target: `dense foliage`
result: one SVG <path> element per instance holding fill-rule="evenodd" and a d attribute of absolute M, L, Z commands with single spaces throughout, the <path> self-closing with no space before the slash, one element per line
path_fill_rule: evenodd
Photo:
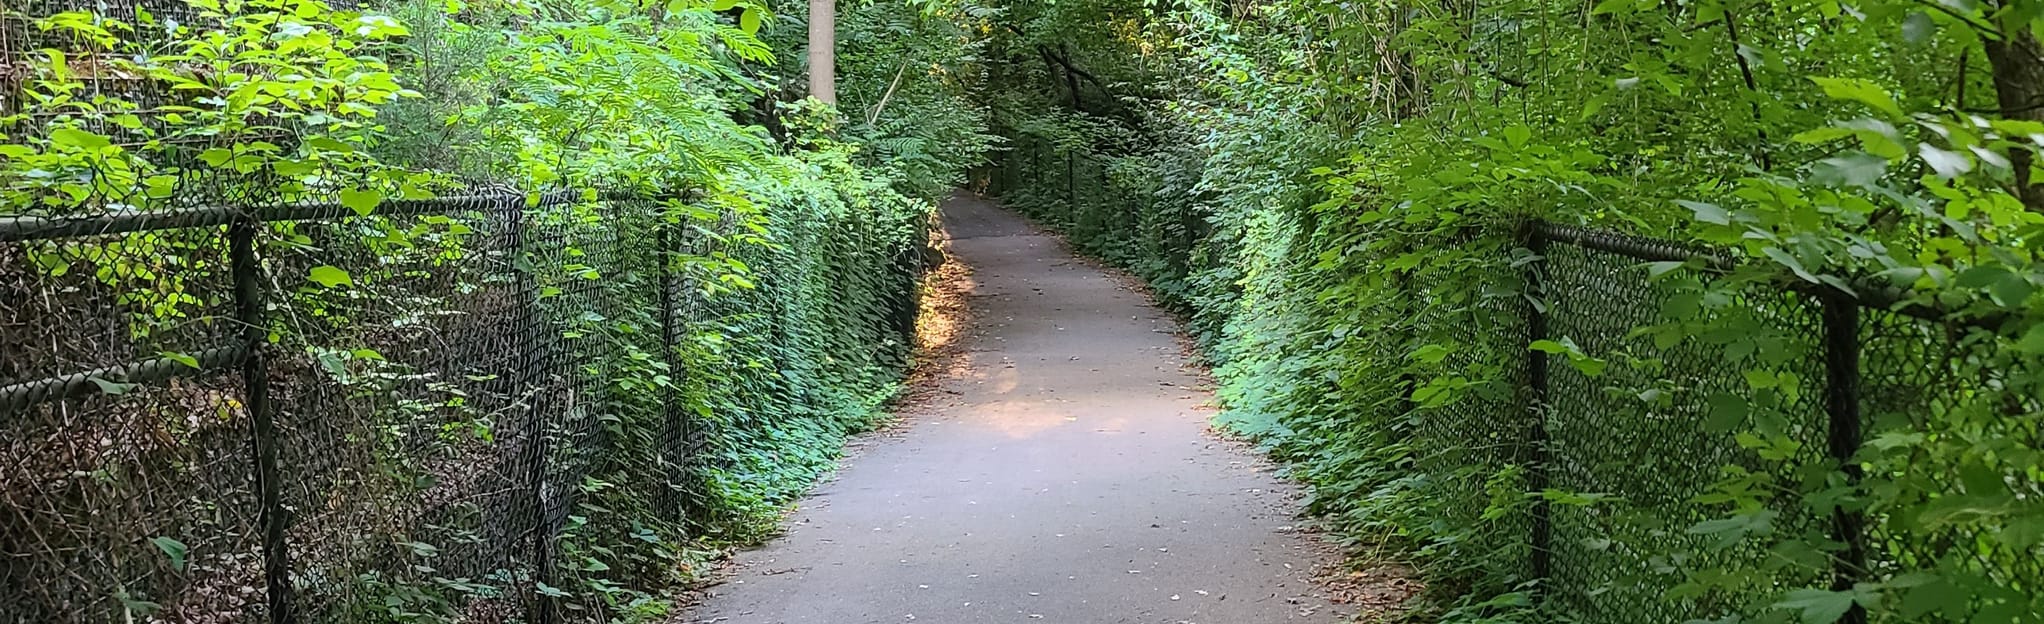
<path fill-rule="evenodd" d="M 1082 248 L 1132 268 L 1184 314 L 1219 367 L 1228 425 L 1266 441 L 1316 488 L 1315 506 L 1359 544 L 1402 543 L 1432 578 L 1432 606 L 1420 613 L 1468 621 L 1743 621 L 2020 622 L 2040 618 L 2040 368 L 2044 344 L 2044 272 L 2037 263 L 2044 216 L 2034 154 L 2044 142 L 2039 3 L 1854 1 L 1148 2 L 997 2 L 1001 15 L 984 23 L 995 130 L 1015 143 L 995 181 L 1010 201 L 1064 228 Z M 1827 390 L 1814 310 L 1823 298 L 1864 302 L 1866 440 L 1844 462 L 1826 460 L 1821 425 L 1809 424 Z M 1652 499 L 1533 482 L 1523 434 L 1528 347 L 1556 360 L 1557 400 L 1597 411 L 1544 414 L 1555 457 L 1602 444 L 1622 451 L 1606 463 L 1544 466 L 1588 474 L 1615 469 L 1651 489 L 1680 474 L 1699 484 Z M 1529 218 L 1652 236 L 1727 253 L 1735 268 L 1631 260 L 1584 285 L 1587 255 L 1535 249 L 1522 234 Z M 1537 579 L 1529 568 L 1527 513 L 1537 504 L 1592 530 L 1554 538 L 1596 568 Z M 1559 318 L 1595 319 L 1529 345 L 1529 308 Z M 1829 529 L 1838 515 L 1866 518 L 1870 552 L 1855 553 Z M 1543 297 L 1526 279 L 1537 264 L 1570 292 Z M 1665 457 L 1671 439 L 1696 452 Z M 1897 320 L 1897 308 L 1937 320 Z"/>
<path fill-rule="evenodd" d="M 286 499 L 302 510 L 293 532 L 306 609 L 321 620 L 361 623 L 475 619 L 485 603 L 516 589 L 549 597 L 574 619 L 640 621 L 665 615 L 664 591 L 702 575 L 707 555 L 770 535 L 784 506 L 831 466 L 845 436 L 876 419 L 906 360 L 930 211 L 991 143 L 963 92 L 974 83 L 959 23 L 932 9 L 868 6 L 845 15 L 844 113 L 792 91 L 801 7 L 731 0 L 535 2 L 413 0 L 364 6 L 309 0 L 195 0 L 119 3 L 98 12 L 9 4 L 5 27 L 34 34 L 8 44 L 9 99 L 0 114 L 0 216 L 65 217 L 332 201 L 360 215 L 338 224 L 268 224 L 257 243 L 273 283 L 268 343 L 285 368 L 325 375 L 312 389 L 277 381 L 284 400 L 319 401 L 325 385 L 339 387 L 346 414 L 303 414 L 283 407 L 286 435 L 332 434 L 285 445 Z M 214 325 L 232 293 L 196 276 L 224 273 L 221 227 L 20 245 L 34 266 L 0 268 L 28 285 L 97 273 L 133 343 L 114 346 L 201 366 L 182 326 Z M 576 501 L 549 522 L 558 569 L 448 578 L 434 559 L 479 538 L 422 520 L 445 510 L 412 510 L 479 472 L 517 431 L 500 430 L 505 413 L 478 413 L 491 402 L 553 401 L 543 464 L 573 478 L 546 499 Z M 562 348 L 569 378 L 540 397 L 479 397 L 494 378 L 432 379 L 440 353 L 407 337 L 507 321 L 492 301 L 512 272 L 536 286 L 541 329 L 522 350 Z M 383 214 L 395 200 L 507 192 L 531 197 L 514 236 L 546 236 L 506 253 L 501 222 L 479 211 L 423 218 Z M 216 551 L 167 519 L 145 538 L 171 557 L 157 572 L 199 579 L 198 567 L 253 553 Z M 197 597 L 106 586 L 96 600 L 132 617 L 170 610 L 185 618 L 215 607 Z M 677 412 L 706 437 L 687 479 L 676 479 L 669 422 Z M 193 470 L 141 451 L 116 473 Z M 171 425 L 172 447 L 200 448 L 203 432 Z M 660 299 L 666 272 L 687 276 L 679 303 Z M 680 337 L 661 337 L 660 306 L 678 307 Z M 378 527 L 373 535 L 325 535 L 359 521 Z M 487 345 L 455 345 L 461 352 L 496 358 Z M 567 190 L 575 200 L 540 202 Z"/>

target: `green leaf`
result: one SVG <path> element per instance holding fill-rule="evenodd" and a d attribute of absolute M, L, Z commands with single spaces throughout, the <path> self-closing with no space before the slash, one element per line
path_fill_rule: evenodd
<path fill-rule="evenodd" d="M 178 177 L 167 175 L 156 175 L 145 179 L 146 192 L 149 197 L 159 199 L 172 197 L 176 192 L 180 181 Z"/>
<path fill-rule="evenodd" d="M 1504 129 L 1502 133 L 1508 145 L 1514 148 L 1521 148 L 1527 145 L 1533 135 L 1532 129 L 1523 125 L 1514 125 Z"/>
<path fill-rule="evenodd" d="M 1763 370 L 1745 370 L 1743 375 L 1749 386 L 1754 389 L 1763 389 L 1772 388 L 1780 385 L 1780 381 L 1772 372 Z"/>
<path fill-rule="evenodd" d="M 761 27 L 762 20 L 761 13 L 758 9 L 752 8 L 747 8 L 741 13 L 740 22 L 740 28 L 749 34 L 757 34 Z"/>
<path fill-rule="evenodd" d="M 68 82 L 71 78 L 71 73 L 68 67 L 67 55 L 61 51 L 53 49 L 44 49 L 43 51 L 49 61 L 49 70 L 53 81 L 60 82 Z"/>
<path fill-rule="evenodd" d="M 1811 283 L 1820 283 L 1819 279 L 1805 268 L 1801 261 L 1780 248 L 1774 247 L 1766 247 L 1762 251 L 1764 255 L 1789 269 L 1800 278 Z"/>
<path fill-rule="evenodd" d="M 2016 349 L 2026 354 L 2044 354 L 2044 323 L 2040 323 L 2031 327 L 2016 343 Z"/>
<path fill-rule="evenodd" d="M 199 156 L 200 160 L 213 167 L 221 167 L 233 160 L 234 154 L 231 150 L 216 147 L 204 150 Z"/>
<path fill-rule="evenodd" d="M 1713 22 L 1721 18 L 1724 14 L 1722 3 L 1711 1 L 1702 2 L 1697 5 L 1697 13 L 1694 24 L 1705 24 Z"/>
<path fill-rule="evenodd" d="M 2003 267 L 1991 265 L 1983 265 L 1969 268 L 1958 275 L 1956 282 L 1957 287 L 1978 289 L 1987 287 L 2013 276 L 2012 272 Z"/>
<path fill-rule="evenodd" d="M 440 550 L 436 546 L 427 543 L 411 541 L 400 541 L 398 545 L 404 547 L 412 552 L 416 556 L 426 558 L 436 557 L 440 554 Z"/>
<path fill-rule="evenodd" d="M 1832 126 L 1809 130 L 1793 135 L 1790 139 L 1799 143 L 1812 144 L 1819 144 L 1843 138 L 1853 137 L 1857 134 L 1854 129 Z"/>
<path fill-rule="evenodd" d="M 1708 203 L 1685 200 L 1674 200 L 1677 204 L 1689 209 L 1694 212 L 1695 216 L 1698 221 L 1720 225 L 1728 225 L 1732 223 L 1729 213 L 1719 206 Z"/>
<path fill-rule="evenodd" d="M 350 383 L 351 377 L 347 365 L 345 352 L 334 350 L 321 350 L 315 354 L 315 359 L 326 372 L 335 380 L 344 384 Z"/>
<path fill-rule="evenodd" d="M 1561 341 L 1549 340 L 1540 340 L 1532 342 L 1529 346 L 1530 350 L 1546 353 L 1566 356 L 1572 366 L 1585 375 L 1591 377 L 1599 377 L 1609 365 L 1604 360 L 1587 355 L 1570 339 L 1564 337 Z"/>
<path fill-rule="evenodd" d="M 160 612 L 163 608 L 161 604 L 142 599 L 132 594 L 126 588 L 115 590 L 114 595 L 115 600 L 120 603 L 122 608 L 130 614 L 145 617 Z"/>
<path fill-rule="evenodd" d="M 1601 376 L 1608 366 L 1608 362 L 1598 358 L 1584 356 L 1570 358 L 1570 363 L 1573 367 L 1586 376 L 1595 378 Z"/>
<path fill-rule="evenodd" d="M 384 197 L 383 193 L 374 189 L 345 189 L 340 192 L 340 200 L 343 205 L 361 216 L 369 216 L 382 201 Z"/>
<path fill-rule="evenodd" d="M 1632 11 L 1635 5 L 1634 0 L 1602 0 L 1592 9 L 1592 15 L 1601 15 Z"/>
<path fill-rule="evenodd" d="M 1686 267 L 1688 263 L 1683 261 L 1661 261 L 1659 262 L 1652 262 L 1647 264 L 1650 279 L 1657 279 L 1679 269 Z"/>
<path fill-rule="evenodd" d="M 119 382 L 95 376 L 87 378 L 100 388 L 102 392 L 108 395 L 122 395 L 131 391 L 141 384 Z"/>
<path fill-rule="evenodd" d="M 1901 30 L 1904 41 L 1917 46 L 1927 42 L 1935 35 L 1936 26 L 1931 18 L 1925 13 L 1921 11 L 1911 11 L 1904 19 Z"/>
<path fill-rule="evenodd" d="M 184 365 L 193 369 L 200 369 L 201 365 L 198 359 L 192 356 L 180 353 L 168 352 L 161 352 L 159 356 Z"/>
<path fill-rule="evenodd" d="M 164 536 L 150 538 L 150 542 L 162 551 L 170 561 L 172 568 L 179 571 L 185 571 L 187 562 L 187 557 L 189 550 L 187 545 L 176 539 Z"/>
<path fill-rule="evenodd" d="M 2021 275 L 2011 274 L 1991 284 L 1989 291 L 1992 298 L 2001 305 L 2014 307 L 2023 305 L 2035 291 L 2035 286 L 2027 279 Z"/>
<path fill-rule="evenodd" d="M 1440 362 L 1453 352 L 1451 348 L 1436 344 L 1429 344 L 1415 350 L 1409 357 L 1414 360 L 1429 364 L 1435 364 Z"/>
<path fill-rule="evenodd" d="M 1608 104 L 1611 99 L 1610 94 L 1600 93 L 1586 101 L 1579 117 L 1578 121 L 1586 121 L 1595 116 Z"/>
<path fill-rule="evenodd" d="M 65 146 L 86 151 L 98 151 L 112 146 L 111 140 L 106 136 L 75 128 L 64 127 L 51 130 L 49 134 L 50 141 L 56 145 Z"/>
<path fill-rule="evenodd" d="M 1870 81 L 1852 78 L 1812 77 L 1811 80 L 1820 86 L 1828 97 L 1856 101 L 1882 112 L 1893 118 L 1901 118 L 1906 116 L 1887 90 Z"/>
<path fill-rule="evenodd" d="M 308 276 L 310 280 L 320 284 L 325 287 L 331 288 L 343 285 L 353 285 L 352 278 L 347 271 L 328 265 L 321 265 L 311 269 Z"/>
<path fill-rule="evenodd" d="M 1868 188 L 1874 186 L 1887 172 L 1888 160 L 1879 156 L 1858 151 L 1853 151 L 1836 157 L 1823 159 L 1812 165 L 1811 171 L 1813 179 L 1820 183 L 1836 186 Z"/>
<path fill-rule="evenodd" d="M 1899 606 L 1899 613 L 1908 621 L 1924 621 L 1926 616 L 1935 613 L 1955 615 L 1950 621 L 1967 621 L 1964 615 L 1968 610 L 1969 592 L 1961 591 L 1952 584 L 1951 579 L 1939 578 L 1930 582 L 1908 588 L 1902 595 Z"/>
<path fill-rule="evenodd" d="M 1964 154 L 1939 148 L 1926 143 L 1920 143 L 1918 147 L 1920 155 L 1924 162 L 1932 168 L 1937 175 L 1948 180 L 1961 176 L 1971 171 L 1974 164 L 1972 160 Z"/>
<path fill-rule="evenodd" d="M 1745 423 L 1750 412 L 1750 407 L 1744 398 L 1734 394 L 1720 392 L 1710 395 L 1708 416 L 1704 423 L 1705 431 L 1716 434 L 1728 433 L 1735 430 Z"/>
<path fill-rule="evenodd" d="M 353 153 L 359 151 L 353 144 L 328 136 L 313 136 L 305 140 L 305 146 L 327 151 L 346 153 Z"/>
<path fill-rule="evenodd" d="M 1801 611 L 1800 621 L 1806 624 L 1830 624 L 1839 620 L 1854 604 L 1853 593 L 1814 589 L 1798 589 L 1790 592 L 1783 601 L 1776 604 L 1776 608 Z"/>
<path fill-rule="evenodd" d="M 2000 540 L 2015 552 L 2026 552 L 2044 541 L 2044 514 L 2032 509 L 2030 513 L 2011 514 L 2000 533 Z"/>

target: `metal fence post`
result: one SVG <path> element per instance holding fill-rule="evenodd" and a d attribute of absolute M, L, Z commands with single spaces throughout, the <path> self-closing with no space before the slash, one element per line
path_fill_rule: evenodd
<path fill-rule="evenodd" d="M 1411 274 L 1406 270 L 1395 270 L 1391 276 L 1397 298 L 1396 305 L 1399 316 L 1404 322 L 1415 322 L 1419 317 L 1421 307 L 1413 287 Z M 1418 408 L 1412 398 L 1418 387 L 1418 381 L 1409 363 L 1401 368 L 1395 386 L 1399 395 L 1394 418 L 1407 418 Z M 1405 340 L 1399 346 L 1407 352 L 1411 352 L 1414 334 L 1420 328 L 1416 325 L 1409 326 L 1403 337 Z"/>
<path fill-rule="evenodd" d="M 539 309 L 538 296 L 539 291 L 534 274 L 537 265 L 529 235 L 533 210 L 517 200 L 507 200 L 503 209 L 509 213 L 511 246 L 514 260 L 512 264 L 520 300 L 518 310 L 522 344 L 519 357 L 520 374 L 533 385 L 526 390 L 531 391 L 525 450 L 533 523 L 532 527 L 533 571 L 536 583 L 551 587 L 552 573 L 549 515 L 545 500 L 546 426 L 550 405 L 546 400 L 549 384 L 547 366 L 550 362 L 542 328 L 544 316 Z M 554 599 L 545 592 L 536 590 L 531 620 L 540 624 L 549 624 L 553 621 Z"/>
<path fill-rule="evenodd" d="M 678 344 L 675 314 L 675 283 L 677 277 L 674 267 L 677 251 L 673 224 L 668 222 L 664 211 L 659 211 L 656 226 L 657 263 L 656 272 L 659 282 L 659 301 L 658 320 L 664 362 L 667 367 L 671 385 L 661 396 L 664 428 L 662 451 L 668 464 L 669 485 L 666 494 L 674 498 L 670 506 L 678 522 L 688 522 L 690 514 L 688 489 L 690 479 L 685 446 L 688 439 L 687 424 L 677 404 L 676 390 L 682 375 L 676 352 Z"/>
<path fill-rule="evenodd" d="M 1046 151 L 1035 145 L 1035 141 L 1031 141 L 1030 176 L 1031 186 L 1038 186 L 1048 178 L 1042 174 L 1047 169 L 1046 160 L 1047 155 Z"/>
<path fill-rule="evenodd" d="M 1077 182 L 1077 162 L 1073 162 L 1079 153 L 1076 149 L 1065 150 L 1065 219 L 1069 219 L 1069 225 L 1079 225 L 1079 182 Z"/>
<path fill-rule="evenodd" d="M 1530 523 L 1530 566 L 1533 578 L 1544 582 L 1551 577 L 1551 551 L 1552 539 L 1551 506 L 1543 494 L 1549 485 L 1549 434 L 1546 424 L 1550 403 L 1549 354 L 1529 347 L 1532 342 L 1549 339 L 1549 318 L 1545 274 L 1550 241 L 1535 223 L 1529 223 L 1522 236 L 1527 248 L 1537 257 L 1528 263 L 1525 276 L 1529 303 L 1528 383 L 1530 396 L 1529 423 L 1526 438 L 1528 459 L 1527 480 L 1528 489 L 1533 495 Z"/>
<path fill-rule="evenodd" d="M 1862 420 L 1859 402 L 1860 360 L 1859 343 L 1860 305 L 1846 293 L 1826 289 L 1817 296 L 1822 311 L 1826 371 L 1825 408 L 1828 419 L 1828 456 L 1839 464 L 1849 483 L 1856 487 L 1863 476 L 1861 468 L 1852 461 L 1863 441 Z M 1833 509 L 1831 538 L 1845 545 L 1845 550 L 1835 559 L 1832 586 L 1833 591 L 1848 591 L 1859 581 L 1865 566 L 1865 519 L 1861 512 L 1847 510 L 1842 506 Z M 1866 624 L 1867 612 L 1855 603 L 1839 622 L 1846 624 Z"/>
<path fill-rule="evenodd" d="M 245 387 L 244 407 L 251 421 L 251 449 L 255 473 L 266 587 L 270 620 L 277 624 L 288 624 L 296 621 L 292 600 L 289 553 L 286 538 L 287 517 L 282 503 L 276 430 L 268 399 L 268 370 L 265 349 L 268 337 L 259 260 L 255 253 L 256 236 L 263 223 L 249 216 L 241 216 L 229 226 L 231 270 L 233 274 L 238 321 L 242 326 L 242 339 L 247 347 L 240 367 Z"/>
<path fill-rule="evenodd" d="M 1096 196 L 1108 211 L 1125 214 L 1131 211 L 1115 209 L 1120 203 L 1110 179 L 1111 162 L 1103 159 L 1096 159 L 1095 166 Z"/>

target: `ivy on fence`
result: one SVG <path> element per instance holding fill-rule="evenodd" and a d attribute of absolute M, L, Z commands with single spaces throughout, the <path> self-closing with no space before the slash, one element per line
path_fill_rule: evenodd
<path fill-rule="evenodd" d="M 759 29 L 767 7 L 749 2 L 332 3 L 315 0 L 36 0 L 0 9 L 0 452 L 19 459 L 0 471 L 0 620 L 231 622 L 655 621 L 672 615 L 671 590 L 700 579 L 720 551 L 770 535 L 784 506 L 830 467 L 845 435 L 871 424 L 906 361 L 932 193 L 964 166 L 840 138 L 838 112 L 807 104 L 778 105 L 749 72 L 776 62 Z M 859 141 L 899 140 L 894 131 L 950 132 L 944 155 L 972 158 L 985 140 L 947 86 L 910 82 L 895 105 L 950 121 L 925 128 L 862 129 Z"/>

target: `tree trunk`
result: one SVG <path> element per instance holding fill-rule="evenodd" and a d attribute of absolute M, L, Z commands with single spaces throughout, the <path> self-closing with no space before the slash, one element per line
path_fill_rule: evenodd
<path fill-rule="evenodd" d="M 2005 20 L 2000 29 L 2007 34 L 2001 41 L 1985 40 L 1985 52 L 1992 66 L 1992 75 L 2002 116 L 2008 119 L 2044 121 L 2044 46 L 2027 24 Z M 2015 193 L 2029 211 L 2044 213 L 2044 190 L 2031 175 L 2034 158 L 2032 149 L 2018 148 L 2010 151 L 2009 160 L 2014 169 Z"/>
<path fill-rule="evenodd" d="M 823 102 L 834 105 L 837 101 L 835 86 L 835 0 L 809 0 L 809 88 L 811 96 Z"/>

